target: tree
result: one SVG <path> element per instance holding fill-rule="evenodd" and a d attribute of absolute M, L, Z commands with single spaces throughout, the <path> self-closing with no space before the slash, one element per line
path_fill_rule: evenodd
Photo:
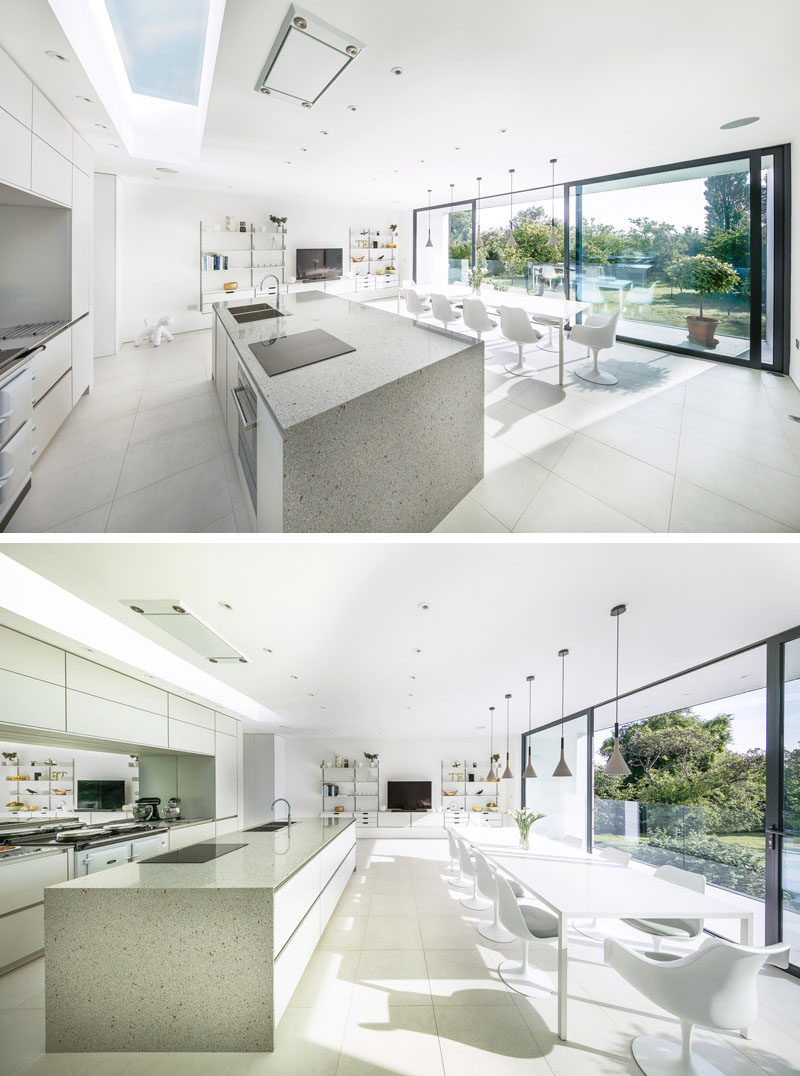
<path fill-rule="evenodd" d="M 749 229 L 741 226 L 734 229 L 719 229 L 710 234 L 707 241 L 705 253 L 721 261 L 740 267 L 746 267 L 749 261 L 750 243 Z"/>
<path fill-rule="evenodd" d="M 710 235 L 715 229 L 734 230 L 744 223 L 749 221 L 749 206 L 750 194 L 747 172 L 735 172 L 730 174 L 711 176 L 705 180 L 705 200 L 706 234 Z"/>

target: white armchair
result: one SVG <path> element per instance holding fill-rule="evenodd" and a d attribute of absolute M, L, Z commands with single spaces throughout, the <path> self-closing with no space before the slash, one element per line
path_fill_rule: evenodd
<path fill-rule="evenodd" d="M 479 298 L 464 298 L 463 303 L 463 317 L 465 325 L 475 333 L 478 341 L 481 341 L 484 332 L 490 332 L 497 326 L 497 322 L 489 317 L 484 303 Z"/>
<path fill-rule="evenodd" d="M 482 920 L 477 923 L 477 930 L 484 938 L 501 944 L 512 942 L 515 937 L 512 933 L 504 928 L 499 921 L 499 905 L 494 868 L 482 853 L 475 848 L 473 853 L 479 892 L 492 901 L 493 907 L 493 918 L 491 923 Z"/>
<path fill-rule="evenodd" d="M 618 380 L 615 376 L 598 368 L 598 351 L 613 347 L 616 339 L 616 330 L 619 317 L 619 311 L 607 318 L 596 314 L 587 316 L 582 324 L 576 326 L 570 331 L 569 340 L 587 346 L 587 357 L 591 350 L 593 364 L 575 368 L 575 374 L 584 380 L 598 385 L 615 385 Z"/>
<path fill-rule="evenodd" d="M 637 306 L 637 315 L 640 319 L 642 315 L 642 306 L 653 304 L 655 289 L 659 281 L 656 281 L 648 287 L 644 286 L 633 286 L 627 296 L 627 304 Z"/>
<path fill-rule="evenodd" d="M 523 349 L 526 344 L 537 344 L 542 337 L 541 333 L 532 327 L 527 314 L 525 310 L 519 307 L 507 306 L 499 306 L 501 334 L 507 339 L 517 344 L 519 356 L 518 361 L 515 365 L 506 365 L 506 371 L 522 376 L 534 374 L 536 371 L 526 366 L 523 361 Z"/>
<path fill-rule="evenodd" d="M 661 943 L 664 939 L 684 940 L 692 940 L 700 936 L 704 928 L 704 922 L 699 919 L 631 919 L 622 919 L 626 924 L 651 936 L 653 949 L 659 951 Z M 665 863 L 654 872 L 654 877 L 688 888 L 700 893 L 705 893 L 706 876 L 670 865 Z"/>
<path fill-rule="evenodd" d="M 429 315 L 431 309 L 429 304 L 422 302 L 417 292 L 413 288 L 409 287 L 404 290 L 406 306 L 408 312 L 416 319 L 422 316 Z"/>
<path fill-rule="evenodd" d="M 518 964 L 512 961 L 505 961 L 498 968 L 498 972 L 503 981 L 514 990 L 528 996 L 542 996 L 554 992 L 549 975 L 530 965 L 530 946 L 538 940 L 558 937 L 558 920 L 549 910 L 534 905 L 519 902 L 507 879 L 496 873 L 495 878 L 499 907 L 499 918 L 503 927 L 520 941 L 522 946 L 522 961 Z"/>
<path fill-rule="evenodd" d="M 446 296 L 439 293 L 431 293 L 432 315 L 435 320 L 440 321 L 446 329 L 450 324 L 461 320 L 460 314 L 456 313 L 452 308 Z"/>
<path fill-rule="evenodd" d="M 459 864 L 459 872 L 458 876 L 449 880 L 449 884 L 455 888 L 462 889 L 473 889 L 473 879 L 464 875 L 461 853 L 463 839 L 456 836 L 448 826 L 447 833 L 450 846 L 451 861 L 453 857 L 453 849 L 455 849 L 455 858 Z"/>
<path fill-rule="evenodd" d="M 665 1009 L 680 1020 L 682 1040 L 681 1044 L 658 1037 L 648 1036 L 636 1038 L 632 1044 L 633 1057 L 646 1076 L 724 1076 L 720 1070 L 692 1052 L 692 1033 L 695 1025 L 722 1030 L 746 1029 L 757 1016 L 756 976 L 765 963 L 787 968 L 789 945 L 781 944 L 760 948 L 747 947 L 715 938 L 708 938 L 697 951 L 682 957 L 660 953 L 641 953 L 612 938 L 604 941 L 604 961 L 651 1001 Z"/>

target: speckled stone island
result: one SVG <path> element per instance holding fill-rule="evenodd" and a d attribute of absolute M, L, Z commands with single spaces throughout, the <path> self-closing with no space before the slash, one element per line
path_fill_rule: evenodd
<path fill-rule="evenodd" d="M 229 312 L 236 304 L 215 303 L 215 323 L 222 327 L 258 393 L 258 530 L 263 531 L 312 532 L 430 532 L 483 477 L 484 345 L 458 333 L 449 332 L 355 302 L 315 291 L 281 297 L 281 307 L 288 316 L 238 325 Z M 354 348 L 353 352 L 270 377 L 257 361 L 248 345 L 321 328 Z"/>
<path fill-rule="evenodd" d="M 304 819 L 274 833 L 237 832 L 192 846 L 245 842 L 245 846 L 205 863 L 130 863 L 45 889 L 46 1045 L 48 1052 L 174 1051 L 271 1052 L 275 1028 L 355 867 L 355 826 L 352 819 Z"/>

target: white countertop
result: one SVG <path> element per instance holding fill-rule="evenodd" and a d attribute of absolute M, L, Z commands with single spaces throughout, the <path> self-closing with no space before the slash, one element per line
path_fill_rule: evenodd
<path fill-rule="evenodd" d="M 437 329 L 365 304 L 314 291 L 281 296 L 281 308 L 290 316 L 237 324 L 227 310 L 250 303 L 215 303 L 213 307 L 234 344 L 251 378 L 281 429 L 285 430 L 438 362 L 475 345 L 474 338 Z M 274 339 L 277 334 L 289 336 L 320 328 L 355 348 L 353 352 L 271 377 L 267 375 L 250 350 L 248 344 Z"/>
<path fill-rule="evenodd" d="M 277 889 L 334 838 L 355 823 L 353 819 L 317 819 L 294 820 L 290 834 L 284 829 L 269 833 L 235 831 L 210 841 L 203 841 L 198 844 L 229 844 L 243 842 L 247 845 L 206 863 L 149 864 L 145 862 L 125 864 L 57 885 L 55 889 L 104 890 L 241 889 Z"/>

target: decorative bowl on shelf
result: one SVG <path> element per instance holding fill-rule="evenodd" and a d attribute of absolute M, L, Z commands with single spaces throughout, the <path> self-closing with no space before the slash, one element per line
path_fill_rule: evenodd
<path fill-rule="evenodd" d="M 336 805 L 338 806 L 334 806 L 334 813 L 343 813 L 344 811 L 344 807 L 340 805 Z"/>
<path fill-rule="evenodd" d="M 359 263 L 363 261 L 365 256 L 363 255 L 359 257 L 352 257 L 352 261 L 356 263 Z"/>
<path fill-rule="evenodd" d="M 235 292 L 238 288 L 238 282 L 227 282 L 223 284 L 223 289 L 227 292 Z"/>
<path fill-rule="evenodd" d="M 472 811 L 480 813 L 483 809 L 481 805 L 473 805 L 472 807 Z"/>
<path fill-rule="evenodd" d="M 444 796 L 448 796 L 449 797 L 454 796 L 457 794 L 457 790 L 449 791 L 443 789 L 442 791 Z"/>

